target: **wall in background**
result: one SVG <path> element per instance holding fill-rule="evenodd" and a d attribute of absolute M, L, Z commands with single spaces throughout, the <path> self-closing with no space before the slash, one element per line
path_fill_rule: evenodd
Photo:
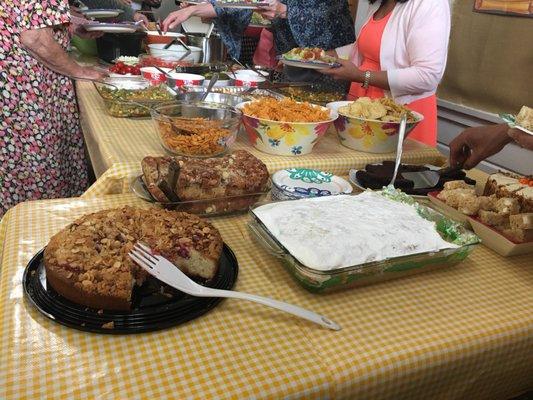
<path fill-rule="evenodd" d="M 448 145 L 460 132 L 469 127 L 501 122 L 496 113 L 501 112 L 516 112 L 524 103 L 533 106 L 533 43 L 533 19 L 527 18 L 481 14 L 473 12 L 473 0 L 449 0 L 452 11 L 452 30 L 447 68 L 438 93 L 438 149 L 445 154 L 449 152 Z M 481 164 L 480 168 L 488 172 L 500 169 L 505 169 L 525 174 L 533 174 L 533 158 L 531 153 L 511 143 L 503 151 Z M 356 32 L 361 28 L 367 14 L 369 4 L 367 0 L 359 0 L 355 23 Z"/>
<path fill-rule="evenodd" d="M 503 16 L 477 13 L 473 12 L 473 0 L 454 1 L 452 17 L 452 27 L 447 68 L 438 92 L 439 98 L 470 107 L 496 113 L 507 112 L 516 113 L 522 105 L 533 105 L 533 19 L 525 17 Z"/>
<path fill-rule="evenodd" d="M 533 106 L 533 43 L 533 19 L 529 18 L 483 14 L 473 12 L 473 0 L 455 0 L 452 7 L 452 28 L 447 67 L 438 92 L 438 148 L 447 155 L 449 142 L 467 127 L 483 125 L 501 122 L 497 114 L 503 112 L 516 113 L 522 105 Z M 500 168 L 524 174 L 533 174 L 533 153 L 511 143 L 501 152 L 482 163 L 480 167 L 489 173 Z"/>

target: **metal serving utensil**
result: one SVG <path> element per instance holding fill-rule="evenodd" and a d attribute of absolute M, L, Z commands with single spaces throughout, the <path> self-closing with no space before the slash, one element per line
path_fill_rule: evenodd
<path fill-rule="evenodd" d="M 402 176 L 406 179 L 411 180 L 414 184 L 413 189 L 425 188 L 430 188 L 435 187 L 438 183 L 440 179 L 440 175 L 439 171 L 431 170 L 425 170 L 427 171 L 406 172 L 402 172 Z"/>
<path fill-rule="evenodd" d="M 218 80 L 219 79 L 219 75 L 218 73 L 214 73 L 211 78 L 209 82 L 205 92 L 202 96 L 200 100 L 200 101 L 204 102 L 207 97 L 211 91 L 213 87 Z"/>
<path fill-rule="evenodd" d="M 396 179 L 399 167 L 401 160 L 403 148 L 403 143 L 405 135 L 407 120 L 407 114 L 404 113 L 401 118 L 400 122 L 399 133 L 399 138 L 397 146 L 394 172 L 389 186 L 393 187 Z"/>
<path fill-rule="evenodd" d="M 172 45 L 178 43 L 177 37 L 176 37 L 173 39 L 168 43 L 164 46 L 163 47 L 164 51 L 165 50 L 169 49 Z"/>
<path fill-rule="evenodd" d="M 155 24 L 157 32 L 158 32 L 158 34 L 162 36 L 163 35 L 160 25 L 161 22 L 160 19 L 158 19 Z"/>
<path fill-rule="evenodd" d="M 158 66 L 154 66 L 154 68 L 155 68 L 164 75 L 165 75 L 165 77 L 173 79 L 172 78 L 172 77 L 160 67 Z"/>
<path fill-rule="evenodd" d="M 129 255 L 137 264 L 149 273 L 161 281 L 183 292 L 193 296 L 202 297 L 212 297 L 233 298 L 246 300 L 254 302 L 277 309 L 312 322 L 332 330 L 341 330 L 340 325 L 321 315 L 294 305 L 261 296 L 241 292 L 225 290 L 215 289 L 202 286 L 192 280 L 173 264 L 162 256 L 155 255 L 149 247 L 139 242 L 137 242 Z"/>
<path fill-rule="evenodd" d="M 255 66 L 247 64 L 247 68 L 251 70 L 257 74 L 259 76 L 263 78 L 265 78 L 268 83 L 273 84 L 273 83 L 269 77 L 269 74 L 265 75 L 261 72 L 255 68 Z"/>

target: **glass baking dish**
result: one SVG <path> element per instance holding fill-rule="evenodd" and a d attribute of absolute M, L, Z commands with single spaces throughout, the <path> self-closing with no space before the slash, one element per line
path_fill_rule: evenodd
<path fill-rule="evenodd" d="M 165 208 L 195 214 L 201 216 L 216 216 L 246 212 L 254 205 L 259 202 L 267 202 L 271 200 L 270 187 L 271 189 L 271 181 L 269 179 L 263 191 L 254 193 L 206 199 L 171 202 L 164 203 L 156 201 L 151 195 L 143 182 L 142 175 L 140 175 L 131 182 L 131 189 L 133 193 L 144 200 L 161 206 Z"/>
<path fill-rule="evenodd" d="M 250 209 L 251 219 L 248 224 L 249 229 L 260 245 L 276 258 L 280 259 L 287 270 L 299 284 L 310 292 L 319 293 L 325 293 L 399 278 L 444 267 L 449 267 L 457 264 L 465 259 L 479 242 L 479 238 L 463 226 L 449 219 L 431 208 L 415 203 L 418 211 L 421 216 L 436 223 L 436 228 L 445 240 L 458 244 L 458 248 L 444 249 L 437 252 L 429 252 L 397 257 L 375 262 L 370 262 L 338 269 L 324 271 L 311 268 L 304 265 L 295 258 L 270 232 L 254 213 L 254 209 L 269 202 L 258 203 Z M 400 196 L 405 200 L 406 195 Z"/>
<path fill-rule="evenodd" d="M 144 86 L 140 85 L 136 88 L 128 89 L 119 88 L 125 93 L 132 98 L 118 99 L 114 98 L 109 94 L 116 90 L 115 82 L 126 81 L 126 78 L 118 78 L 114 81 L 110 81 L 109 84 L 105 83 L 94 82 L 95 87 L 103 101 L 108 114 L 114 117 L 123 118 L 143 118 L 150 117 L 151 108 L 163 104 L 172 104 L 175 99 L 175 95 L 169 90 L 167 86 L 163 84 L 158 88 L 150 86 Z M 135 97 L 133 92 L 139 92 L 145 90 L 155 91 L 159 89 L 159 94 L 161 98 L 153 99 L 144 99 Z M 141 82 L 143 78 L 137 78 L 135 81 Z M 134 83 L 134 78 L 130 80 Z"/>

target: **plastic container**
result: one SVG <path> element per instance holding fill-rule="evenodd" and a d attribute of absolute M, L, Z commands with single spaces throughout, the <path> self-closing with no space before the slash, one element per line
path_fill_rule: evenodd
<path fill-rule="evenodd" d="M 266 82 L 266 77 L 261 76 L 253 70 L 240 70 L 228 75 L 233 78 L 235 86 L 254 87 L 258 87 L 259 83 Z"/>
<path fill-rule="evenodd" d="M 204 82 L 205 78 L 201 75 L 187 73 L 175 72 L 169 72 L 168 84 L 172 89 L 181 87 L 186 85 L 199 86 Z"/>
<path fill-rule="evenodd" d="M 149 81 L 153 85 L 159 85 L 167 81 L 167 76 L 155 67 L 143 67 L 139 70 L 141 71 L 141 76 L 145 79 Z M 169 68 L 159 68 L 164 72 L 168 73 L 173 70 Z"/>

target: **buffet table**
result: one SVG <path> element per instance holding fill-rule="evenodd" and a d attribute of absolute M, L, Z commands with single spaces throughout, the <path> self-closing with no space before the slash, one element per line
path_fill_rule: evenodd
<path fill-rule="evenodd" d="M 24 268 L 35 253 L 46 245 L 51 235 L 77 217 L 97 210 L 126 204 L 149 207 L 129 193 L 99 197 L 50 200 L 22 203 L 10 210 L 0 223 L 0 237 L 5 239 L 0 250 L 0 314 L 2 334 L 0 344 L 0 398 L 117 398 L 322 398 L 371 399 L 423 398 L 440 399 L 507 399 L 524 391 L 532 384 L 533 310 L 531 255 L 503 258 L 481 245 L 460 265 L 403 279 L 326 295 L 310 294 L 296 284 L 278 261 L 257 245 L 248 232 L 246 215 L 212 218 L 213 223 L 239 259 L 239 275 L 235 289 L 272 297 L 297 304 L 325 315 L 342 325 L 342 331 L 334 332 L 255 304 L 227 299 L 206 315 L 181 326 L 154 333 L 116 336 L 85 333 L 64 327 L 47 319 L 25 301 L 21 282 Z"/>
<path fill-rule="evenodd" d="M 98 181 L 88 190 L 87 195 L 117 194 L 129 192 L 129 181 L 140 173 L 140 161 L 147 155 L 164 155 L 165 153 L 159 142 L 153 123 L 149 118 L 143 119 L 115 118 L 107 114 L 102 100 L 91 82 L 77 82 L 77 91 L 84 135 L 93 168 Z M 342 146 L 334 133 L 330 132 L 317 145 L 311 154 L 297 157 L 289 157 L 275 156 L 260 152 L 249 145 L 247 138 L 240 135 L 234 148 L 247 150 L 264 162 L 271 173 L 283 168 L 298 167 L 323 169 L 335 174 L 347 175 L 349 168 L 360 168 L 369 163 L 395 159 L 395 153 L 385 154 L 375 154 L 358 152 Z M 402 161 L 405 163 L 442 165 L 445 160 L 437 150 L 414 141 L 406 140 Z"/>

